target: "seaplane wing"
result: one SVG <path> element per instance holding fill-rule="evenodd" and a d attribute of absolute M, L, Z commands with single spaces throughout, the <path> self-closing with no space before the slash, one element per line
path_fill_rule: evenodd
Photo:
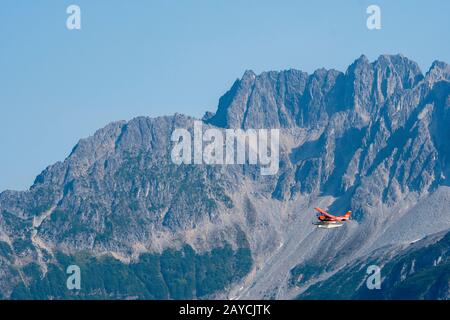
<path fill-rule="evenodd" d="M 325 211 L 320 208 L 319 209 L 318 207 L 314 209 L 319 212 L 319 213 L 323 215 L 328 219 L 333 220 L 331 221 L 335 221 L 339 220 L 339 218 L 335 216 L 331 215 Z"/>

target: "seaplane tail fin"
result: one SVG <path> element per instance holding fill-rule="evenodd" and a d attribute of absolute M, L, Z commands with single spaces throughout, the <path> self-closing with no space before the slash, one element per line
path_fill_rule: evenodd
<path fill-rule="evenodd" d="M 343 216 L 346 217 L 348 219 L 350 216 L 352 212 L 353 211 L 349 211 Z"/>

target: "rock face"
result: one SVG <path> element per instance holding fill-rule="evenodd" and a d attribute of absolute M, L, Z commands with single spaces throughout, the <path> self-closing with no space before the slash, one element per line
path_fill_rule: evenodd
<path fill-rule="evenodd" d="M 370 256 L 366 256 L 347 265 L 336 275 L 313 285 L 298 298 L 303 299 L 403 299 L 411 299 L 446 300 L 450 299 L 450 232 L 444 235 L 440 234 L 427 237 L 415 243 L 385 247 L 374 252 Z M 373 271 L 367 272 L 369 266 L 380 266 L 380 288 L 373 288 L 373 280 L 368 278 L 367 273 L 373 274 Z M 305 272 L 299 268 L 297 272 Z M 360 281 L 366 277 L 367 281 Z"/>
<path fill-rule="evenodd" d="M 264 298 L 292 298 L 323 278 L 333 276 L 339 269 L 385 245 L 396 245 L 450 229 L 449 192 L 450 160 L 450 65 L 436 60 L 426 74 L 422 74 L 417 64 L 401 55 L 383 55 L 372 63 L 363 55 L 344 72 L 320 69 L 310 74 L 295 70 L 257 74 L 247 71 L 220 100 L 216 114 L 207 113 L 203 119 L 205 125 L 223 130 L 227 128 L 280 128 L 280 171 L 274 176 L 261 176 L 257 167 L 250 165 L 174 165 L 170 158 L 172 146 L 171 135 L 175 128 L 192 128 L 195 119 L 182 115 L 154 118 L 139 117 L 128 122 L 112 123 L 76 145 L 67 159 L 44 169 L 28 192 L 6 191 L 0 194 L 0 294 L 8 299 L 17 285 L 29 286 L 29 282 L 21 280 L 22 269 L 31 263 L 36 263 L 44 276 L 60 252 L 70 256 L 85 251 L 94 256 L 112 255 L 124 264 L 132 266 L 142 254 L 159 253 L 189 245 L 200 255 L 225 246 L 250 249 L 254 268 L 245 278 L 229 276 L 236 284 L 208 291 L 211 297 Z M 321 205 L 334 213 L 353 209 L 353 220 L 340 229 L 324 232 L 311 226 L 313 206 Z M 402 221 L 410 221 L 411 228 L 402 228 Z M 124 297 L 127 292 L 107 297 Z M 317 272 L 309 272 L 311 265 Z"/>

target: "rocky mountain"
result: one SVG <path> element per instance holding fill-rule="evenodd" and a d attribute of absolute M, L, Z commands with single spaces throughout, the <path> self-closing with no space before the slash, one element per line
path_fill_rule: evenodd
<path fill-rule="evenodd" d="M 450 298 L 450 261 L 449 257 L 450 241 L 450 231 L 444 235 L 441 233 L 428 236 L 418 241 L 407 244 L 395 245 L 380 248 L 370 254 L 348 264 L 334 276 L 314 284 L 298 297 L 302 299 L 374 299 L 424 299 L 441 300 Z M 367 266 L 377 266 L 381 267 L 380 276 L 381 284 L 379 290 L 371 289 L 366 285 L 366 281 L 360 280 L 367 278 Z M 297 272 L 303 273 L 302 268 L 292 271 Z"/>
<path fill-rule="evenodd" d="M 424 75 L 417 64 L 401 55 L 384 55 L 372 62 L 362 55 L 344 72 L 320 69 L 310 74 L 295 70 L 257 74 L 247 70 L 220 99 L 216 113 L 207 113 L 203 119 L 204 128 L 229 129 L 280 128 L 280 169 L 275 176 L 262 176 L 255 165 L 220 165 L 174 164 L 170 157 L 172 147 L 171 134 L 177 128 L 187 128 L 191 133 L 195 119 L 181 115 L 154 118 L 140 117 L 127 122 L 112 123 L 76 145 L 68 157 L 44 170 L 27 192 L 5 191 L 0 194 L 0 295 L 5 298 L 253 298 L 323 297 L 327 284 L 341 277 L 343 268 L 364 266 L 375 261 L 391 267 L 413 253 L 404 250 L 403 245 L 429 236 L 439 243 L 450 226 L 450 179 L 450 66 L 437 60 Z M 314 206 L 321 206 L 335 212 L 353 211 L 353 220 L 337 230 L 317 230 L 312 224 Z M 449 298 L 444 293 L 448 272 L 443 274 L 437 266 L 429 265 L 426 273 L 440 288 L 435 296 L 426 286 L 419 289 L 421 297 Z M 69 292 L 65 287 L 65 267 L 74 263 L 81 266 L 85 286 L 78 292 Z M 399 278 L 403 282 L 418 276 L 413 270 Z M 364 282 L 365 273 L 356 273 L 351 280 Z M 424 240 L 423 250 L 434 250 L 434 245 Z M 339 297 L 364 297 L 356 291 Z M 379 297 L 400 297 L 390 292 Z"/>

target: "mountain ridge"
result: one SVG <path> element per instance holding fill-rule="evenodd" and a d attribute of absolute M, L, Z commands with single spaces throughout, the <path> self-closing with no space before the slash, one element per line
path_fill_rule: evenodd
<path fill-rule="evenodd" d="M 80 140 L 66 159 L 46 168 L 36 179 L 28 192 L 7 191 L 0 193 L 0 240 L 8 245 L 13 253 L 14 260 L 3 259 L 4 269 L 18 269 L 35 261 L 44 270 L 53 263 L 59 251 L 69 255 L 85 250 L 94 255 L 112 255 L 124 263 L 138 260 L 140 255 L 189 245 L 199 254 L 229 245 L 234 249 L 249 248 L 253 261 L 252 271 L 240 280 L 236 284 L 215 294 L 244 298 L 291 297 L 304 288 L 289 287 L 289 276 L 293 268 L 306 262 L 335 269 L 376 247 L 382 234 L 385 226 L 394 225 L 397 218 L 392 213 L 400 209 L 401 215 L 408 215 L 408 210 L 440 190 L 446 200 L 450 166 L 448 161 L 450 132 L 447 124 L 450 119 L 450 66 L 436 60 L 424 76 L 416 63 L 401 55 L 383 55 L 371 64 L 363 54 L 344 72 L 320 69 L 310 75 L 298 70 L 264 72 L 259 75 L 247 70 L 220 99 L 216 113 L 204 116 L 204 127 L 229 128 L 281 128 L 280 170 L 276 176 L 261 177 L 254 166 L 176 166 L 170 160 L 171 132 L 176 128 L 192 129 L 194 118 L 178 114 L 155 118 L 142 117 L 111 123 L 88 138 Z M 317 233 L 307 221 L 311 220 L 311 207 L 321 205 L 336 213 L 353 208 L 355 220 L 336 233 Z M 11 277 L 5 286 L 0 287 L 3 296 L 9 296 L 19 277 Z M 443 231 L 435 227 L 416 226 L 416 235 Z M 450 223 L 443 221 L 442 228 L 450 228 Z M 2 280 L 9 277 L 4 273 L 0 273 Z"/>

